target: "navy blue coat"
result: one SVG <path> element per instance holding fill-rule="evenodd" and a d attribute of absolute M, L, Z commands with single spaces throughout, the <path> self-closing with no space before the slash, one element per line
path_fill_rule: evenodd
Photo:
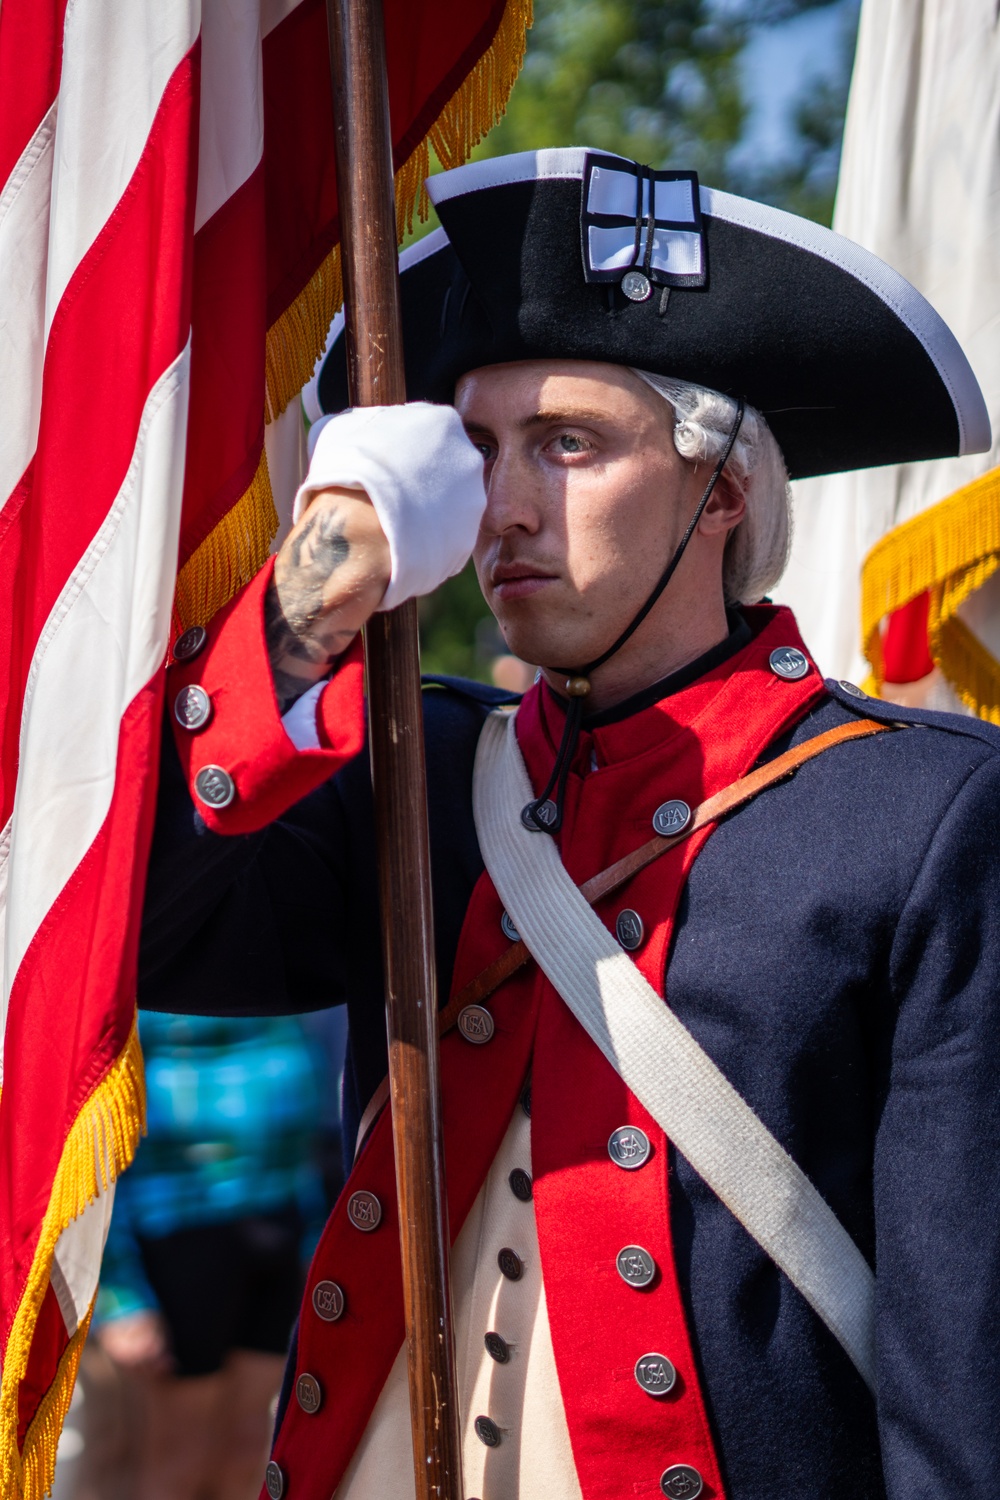
<path fill-rule="evenodd" d="M 851 743 L 820 757 L 722 822 L 696 861 L 681 903 L 668 964 L 667 990 L 676 1013 L 817 1186 L 877 1270 L 879 1393 L 877 1408 L 842 1350 L 798 1294 L 680 1156 L 672 1161 L 672 1229 L 680 1279 L 730 1500 L 1000 1497 L 1000 1087 L 1000 732 L 976 720 L 922 713 L 851 696 L 831 682 L 829 695 L 771 754 L 859 715 L 904 723 L 905 731 Z M 345 1002 L 350 1016 L 346 1140 L 386 1068 L 378 912 L 369 770 L 362 756 L 260 834 L 226 839 L 206 831 L 190 801 L 168 732 L 145 912 L 139 1000 L 145 1008 L 235 1014 L 299 1011 Z M 483 868 L 472 821 L 470 776 L 483 715 L 501 696 L 471 683 L 429 686 L 425 700 L 437 952 L 442 1000 L 447 997 L 455 949 L 469 896 Z"/>

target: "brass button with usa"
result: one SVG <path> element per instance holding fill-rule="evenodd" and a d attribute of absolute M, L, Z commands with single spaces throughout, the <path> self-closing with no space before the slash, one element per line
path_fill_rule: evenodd
<path fill-rule="evenodd" d="M 675 1386 L 677 1377 L 675 1368 L 670 1360 L 660 1353 L 651 1352 L 640 1357 L 634 1368 L 635 1379 L 642 1390 L 652 1396 L 658 1397 L 667 1395 Z"/>
<path fill-rule="evenodd" d="M 638 1170 L 648 1161 L 652 1150 L 647 1134 L 636 1126 L 622 1126 L 613 1131 L 608 1141 L 608 1153 L 611 1160 L 618 1166 L 625 1170 Z"/>
<path fill-rule="evenodd" d="M 654 831 L 662 837 L 674 837 L 682 833 L 689 823 L 692 815 L 689 805 L 681 799 L 672 799 L 661 804 L 655 811 L 652 821 Z"/>
<path fill-rule="evenodd" d="M 485 1334 L 484 1339 L 485 1348 L 494 1361 L 501 1364 L 509 1363 L 510 1353 L 510 1347 L 505 1339 L 498 1332 L 490 1331 Z"/>
<path fill-rule="evenodd" d="M 267 1465 L 265 1472 L 265 1487 L 270 1500 L 282 1500 L 285 1486 L 285 1477 L 282 1468 L 272 1459 Z"/>
<path fill-rule="evenodd" d="M 521 822 L 526 829 L 533 832 L 544 832 L 556 822 L 558 815 L 558 810 L 554 801 L 548 799 L 537 806 L 533 803 L 526 804 L 521 813 Z"/>
<path fill-rule="evenodd" d="M 509 1173 L 508 1182 L 515 1197 L 521 1202 L 526 1203 L 531 1201 L 533 1192 L 531 1176 L 523 1169 L 515 1168 Z"/>
<path fill-rule="evenodd" d="M 799 680 L 806 676 L 809 670 L 809 661 L 803 652 L 794 647 L 778 647 L 770 653 L 769 660 L 770 669 L 776 676 L 789 681 Z"/>
<path fill-rule="evenodd" d="M 234 781 L 227 771 L 217 765 L 208 765 L 198 771 L 194 781 L 194 790 L 200 801 L 214 810 L 221 810 L 229 806 L 234 800 L 236 793 Z"/>
<path fill-rule="evenodd" d="M 498 1253 L 497 1260 L 500 1271 L 508 1280 L 519 1281 L 523 1274 L 523 1264 L 521 1259 L 514 1250 L 509 1247 L 504 1247 Z"/>
<path fill-rule="evenodd" d="M 501 919 L 501 929 L 505 937 L 513 943 L 517 943 L 521 940 L 519 933 L 506 910 L 504 910 Z"/>
<path fill-rule="evenodd" d="M 336 1322 L 341 1318 L 345 1309 L 345 1298 L 341 1287 L 333 1280 L 323 1280 L 314 1287 L 311 1300 L 315 1313 L 325 1322 Z"/>
<path fill-rule="evenodd" d="M 207 692 L 199 684 L 191 684 L 181 689 L 176 696 L 174 703 L 174 715 L 177 722 L 183 729 L 192 733 L 206 726 L 212 717 L 212 705 Z"/>
<path fill-rule="evenodd" d="M 501 1433 L 496 1423 L 489 1416 L 481 1415 L 476 1417 L 474 1427 L 476 1434 L 484 1445 L 490 1448 L 495 1448 L 499 1446 L 501 1441 Z"/>
<path fill-rule="evenodd" d="M 616 1258 L 616 1267 L 623 1280 L 635 1289 L 644 1289 L 652 1283 L 656 1274 L 656 1266 L 651 1254 L 641 1246 L 627 1245 L 620 1250 Z"/>
<path fill-rule="evenodd" d="M 641 918 L 638 913 L 631 909 L 625 909 L 617 915 L 615 929 L 617 939 L 622 948 L 628 951 L 635 951 L 642 945 L 644 938 L 644 926 Z"/>
<path fill-rule="evenodd" d="M 671 1465 L 660 1477 L 660 1486 L 662 1493 L 670 1500 L 694 1500 L 701 1494 L 704 1487 L 702 1477 L 697 1469 L 692 1466 L 684 1464 Z"/>
<path fill-rule="evenodd" d="M 367 1233 L 374 1231 L 380 1224 L 382 1217 L 382 1209 L 380 1201 L 372 1192 L 362 1190 L 352 1193 L 348 1200 L 347 1207 L 348 1217 L 355 1228 Z"/>
<path fill-rule="evenodd" d="M 640 303 L 648 300 L 652 293 L 652 286 L 650 280 L 643 272 L 635 270 L 628 270 L 622 278 L 620 285 L 623 293 L 630 301 Z"/>
<path fill-rule="evenodd" d="M 485 1007 L 475 1004 L 464 1007 L 460 1012 L 457 1019 L 458 1030 L 465 1040 L 475 1045 L 484 1045 L 492 1039 L 495 1029 L 493 1017 Z"/>
<path fill-rule="evenodd" d="M 204 648 L 208 639 L 207 630 L 201 625 L 194 625 L 182 633 L 176 640 L 172 649 L 172 655 L 175 662 L 182 663 L 192 660 L 198 656 Z"/>
<path fill-rule="evenodd" d="M 301 1409 L 308 1414 L 313 1414 L 318 1411 L 322 1403 L 322 1391 L 319 1381 L 311 1373 L 304 1373 L 297 1378 L 295 1389 L 296 1398 Z"/>

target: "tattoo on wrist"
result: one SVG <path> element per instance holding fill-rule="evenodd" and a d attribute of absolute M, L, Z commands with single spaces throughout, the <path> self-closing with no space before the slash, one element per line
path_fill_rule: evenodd
<path fill-rule="evenodd" d="M 321 509 L 308 518 L 290 545 L 290 566 L 275 573 L 265 598 L 265 635 L 280 713 L 286 712 L 293 702 L 324 676 L 353 640 L 355 631 L 338 629 L 332 621 L 327 629 L 323 628 L 324 589 L 330 576 L 347 561 L 351 549 L 337 510 Z"/>

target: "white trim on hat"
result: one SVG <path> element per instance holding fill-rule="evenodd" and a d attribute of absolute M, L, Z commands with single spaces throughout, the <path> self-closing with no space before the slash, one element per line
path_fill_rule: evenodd
<path fill-rule="evenodd" d="M 898 272 L 864 247 L 818 224 L 776 208 L 703 186 L 700 191 L 702 213 L 797 246 L 839 267 L 870 289 L 897 317 L 924 347 L 952 400 L 960 433 L 960 454 L 986 452 L 992 443 L 989 413 L 973 371 L 957 339 L 930 303 Z"/>
<path fill-rule="evenodd" d="M 472 162 L 428 178 L 424 183 L 434 206 L 457 196 L 519 182 L 547 179 L 582 179 L 585 161 L 590 148 L 570 147 L 529 151 Z"/>

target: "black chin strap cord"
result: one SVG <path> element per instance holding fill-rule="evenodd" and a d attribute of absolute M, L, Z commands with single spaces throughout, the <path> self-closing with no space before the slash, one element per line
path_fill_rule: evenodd
<path fill-rule="evenodd" d="M 739 397 L 735 417 L 724 448 L 685 532 L 659 580 L 642 606 L 625 629 L 607 650 L 580 669 L 557 669 L 566 679 L 567 706 L 562 737 L 550 777 L 540 796 L 523 807 L 521 818 L 526 827 L 536 831 L 556 832 L 561 826 L 566 786 L 584 715 L 585 700 L 590 691 L 590 675 L 612 657 L 631 637 L 643 622 L 664 592 L 679 564 L 729 459 L 743 423 L 746 402 Z"/>

